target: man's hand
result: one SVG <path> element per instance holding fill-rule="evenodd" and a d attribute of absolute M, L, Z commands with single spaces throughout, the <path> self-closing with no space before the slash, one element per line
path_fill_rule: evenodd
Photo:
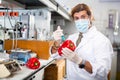
<path fill-rule="evenodd" d="M 67 48 L 63 48 L 62 53 L 63 53 L 62 56 L 73 62 L 77 64 L 80 64 L 82 62 L 82 58 L 77 55 L 77 53 L 76 53 L 71 50 Z"/>
<path fill-rule="evenodd" d="M 51 53 L 56 53 L 58 50 L 60 46 L 60 43 L 62 43 L 58 40 L 54 41 L 54 42 L 51 49 Z"/>

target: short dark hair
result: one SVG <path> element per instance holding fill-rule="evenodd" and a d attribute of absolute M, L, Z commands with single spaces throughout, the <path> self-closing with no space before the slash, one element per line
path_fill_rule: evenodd
<path fill-rule="evenodd" d="M 77 12 L 85 10 L 87 12 L 88 16 L 91 16 L 91 12 L 89 7 L 85 4 L 81 3 L 83 4 L 79 4 L 74 7 L 73 8 L 71 12 L 72 19 L 73 18 L 75 17 L 73 15 Z"/>

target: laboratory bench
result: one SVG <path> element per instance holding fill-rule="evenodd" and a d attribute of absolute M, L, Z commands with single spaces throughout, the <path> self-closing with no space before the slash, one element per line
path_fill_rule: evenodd
<path fill-rule="evenodd" d="M 20 68 L 23 68 L 19 71 L 15 72 L 9 76 L 10 77 L 0 79 L 1 80 L 43 80 L 44 76 L 44 72 L 45 68 L 46 68 L 50 65 L 55 62 L 55 59 L 50 58 L 49 60 L 45 60 L 41 59 L 39 60 L 40 62 L 40 68 L 33 70 L 35 69 L 30 69 L 25 66 L 25 65 Z"/>
<path fill-rule="evenodd" d="M 30 40 L 17 40 L 17 48 L 26 49 L 31 50 L 31 51 L 36 53 L 38 58 L 39 58 L 41 63 L 41 67 L 39 69 L 35 70 L 28 69 L 26 66 L 23 66 L 21 71 L 20 71 L 16 73 L 14 74 L 16 75 L 12 75 L 9 77 L 1 80 L 63 80 L 63 76 L 64 77 L 66 72 L 65 69 L 66 68 L 65 65 L 65 61 L 64 59 L 60 59 L 54 60 L 56 59 L 51 60 L 51 58 L 49 61 L 50 56 L 49 49 L 50 47 L 53 43 L 53 41 L 46 41 Z M 4 50 L 5 49 L 7 51 L 8 51 L 13 48 L 12 47 L 13 40 L 5 40 Z M 14 45 L 13 47 L 15 47 Z"/>

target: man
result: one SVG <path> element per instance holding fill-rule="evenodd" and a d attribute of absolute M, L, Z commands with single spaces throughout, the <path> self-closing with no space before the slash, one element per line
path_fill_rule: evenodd
<path fill-rule="evenodd" d="M 72 40 L 76 46 L 76 47 L 75 51 L 71 51 L 71 50 L 67 48 L 63 48 L 62 50 L 63 54 L 62 57 L 65 57 L 67 60 L 67 76 L 68 80 L 107 80 L 107 76 L 109 72 L 111 69 L 111 65 L 113 50 L 112 46 L 109 40 L 101 33 L 97 30 L 95 26 L 92 25 L 92 14 L 89 8 L 86 4 L 79 4 L 73 8 L 71 14 L 72 17 L 75 23 L 75 25 L 78 31 L 78 33 L 75 33 L 69 36 L 68 39 L 68 40 Z M 59 41 L 56 41 L 51 49 L 52 54 L 53 53 L 57 52 L 58 49 L 60 45 L 59 46 Z M 57 31 L 55 31 L 54 34 L 57 34 Z M 78 41 L 79 38 L 79 43 Z M 59 34 L 58 36 L 60 36 Z"/>

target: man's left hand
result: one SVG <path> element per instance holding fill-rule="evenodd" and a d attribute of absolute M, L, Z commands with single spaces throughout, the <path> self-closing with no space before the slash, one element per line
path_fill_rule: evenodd
<path fill-rule="evenodd" d="M 82 58 L 77 55 L 77 53 L 76 53 L 71 50 L 67 48 L 63 48 L 62 51 L 63 55 L 62 53 L 62 56 L 71 61 L 77 64 L 80 64 L 82 62 Z"/>

